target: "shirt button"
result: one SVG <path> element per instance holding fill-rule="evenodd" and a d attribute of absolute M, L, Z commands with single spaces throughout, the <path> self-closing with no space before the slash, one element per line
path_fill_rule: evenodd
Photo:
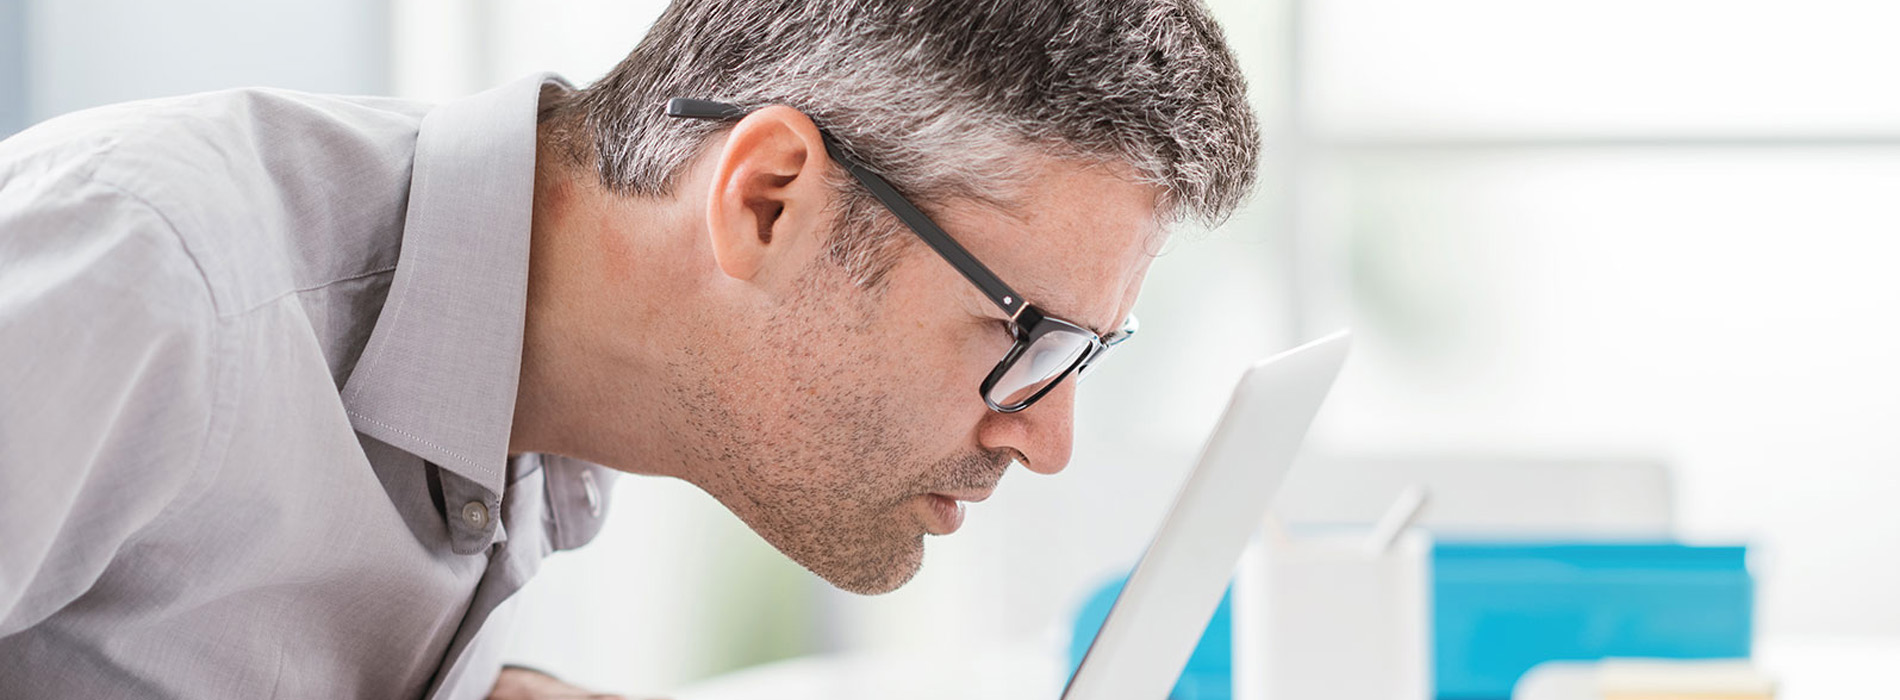
<path fill-rule="evenodd" d="M 489 516 L 487 506 L 482 501 L 469 501 L 462 509 L 462 518 L 469 527 L 476 530 L 482 530 L 486 528 Z"/>
<path fill-rule="evenodd" d="M 601 495 L 592 469 L 582 472 L 581 478 L 585 500 L 591 514 L 594 518 L 599 518 L 602 512 L 601 503 Z"/>

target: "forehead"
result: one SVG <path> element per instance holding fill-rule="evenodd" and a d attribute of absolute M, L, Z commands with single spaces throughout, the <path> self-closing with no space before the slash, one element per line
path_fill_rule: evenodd
<path fill-rule="evenodd" d="M 1166 235 L 1158 213 L 1160 189 L 1138 182 L 1126 167 L 1050 159 L 1036 165 L 1008 205 L 949 207 L 943 225 L 993 271 L 1028 300 L 1049 313 L 1103 332 L 1114 329 L 1126 314 L 1148 265 Z"/>

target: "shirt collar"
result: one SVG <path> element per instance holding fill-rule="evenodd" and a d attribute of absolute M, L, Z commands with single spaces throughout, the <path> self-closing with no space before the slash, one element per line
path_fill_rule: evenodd
<path fill-rule="evenodd" d="M 502 490 L 521 364 L 536 149 L 538 101 L 542 85 L 561 80 L 550 74 L 541 74 L 431 109 L 420 122 L 399 257 L 390 290 L 364 350 L 341 395 L 355 430 L 410 452 L 498 493 Z"/>

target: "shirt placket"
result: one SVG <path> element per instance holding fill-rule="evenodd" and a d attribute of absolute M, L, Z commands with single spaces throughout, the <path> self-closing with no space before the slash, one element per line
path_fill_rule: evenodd
<path fill-rule="evenodd" d="M 498 543 L 506 541 L 507 535 L 501 516 L 501 496 L 450 470 L 439 469 L 445 524 L 450 535 L 450 545 L 453 552 L 464 555 L 477 554 Z"/>

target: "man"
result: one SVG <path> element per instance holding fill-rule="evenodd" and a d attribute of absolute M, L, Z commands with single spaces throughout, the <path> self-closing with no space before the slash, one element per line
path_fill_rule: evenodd
<path fill-rule="evenodd" d="M 544 75 L 440 106 L 251 89 L 110 107 L 49 121 L 0 146 L 0 697 L 472 697 L 560 690 L 527 672 L 500 673 L 497 623 L 544 554 L 585 544 L 603 517 L 612 470 L 678 477 L 704 488 L 779 550 L 840 588 L 869 594 L 898 588 L 920 567 L 924 536 L 957 530 L 962 502 L 985 499 L 1010 462 L 1053 475 L 1069 460 L 1075 376 L 1133 330 L 1130 312 L 1155 247 L 1178 220 L 1219 221 L 1250 188 L 1258 141 L 1239 72 L 1217 27 L 1194 0 L 920 3 L 814 0 L 799 3 L 678 1 L 612 73 L 582 91 Z"/>

